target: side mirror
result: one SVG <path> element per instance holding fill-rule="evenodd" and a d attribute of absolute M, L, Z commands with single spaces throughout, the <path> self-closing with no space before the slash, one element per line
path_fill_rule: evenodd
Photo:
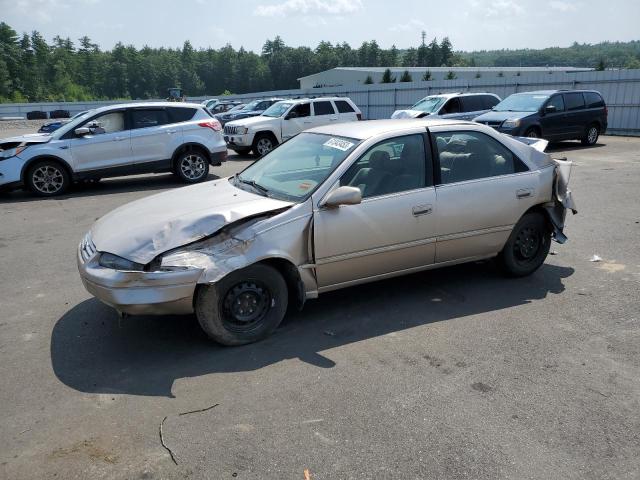
<path fill-rule="evenodd" d="M 75 134 L 79 136 L 83 136 L 91 133 L 91 132 L 90 128 L 86 127 L 81 127 L 74 130 Z"/>
<path fill-rule="evenodd" d="M 326 198 L 322 205 L 325 207 L 334 208 L 343 205 L 353 205 L 360 204 L 362 200 L 362 194 L 359 188 L 350 186 L 341 186 L 332 191 Z"/>
<path fill-rule="evenodd" d="M 286 119 L 291 119 L 298 118 L 298 113 L 294 111 L 291 111 L 286 117 Z"/>
<path fill-rule="evenodd" d="M 556 111 L 556 106 L 554 105 L 548 105 L 544 108 L 544 112 L 548 114 L 557 112 Z"/>

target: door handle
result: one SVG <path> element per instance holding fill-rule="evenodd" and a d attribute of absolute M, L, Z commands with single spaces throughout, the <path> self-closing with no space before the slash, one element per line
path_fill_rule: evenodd
<path fill-rule="evenodd" d="M 429 205 L 424 205 L 414 206 L 412 209 L 412 213 L 414 216 L 418 216 L 422 215 L 431 214 L 433 209 L 432 210 L 432 205 L 428 204 Z"/>
<path fill-rule="evenodd" d="M 116 137 L 115 136 L 114 141 L 122 141 L 127 139 L 127 137 Z"/>
<path fill-rule="evenodd" d="M 530 197 L 532 194 L 532 190 L 530 189 L 520 189 L 516 191 L 516 196 L 518 199 Z"/>
<path fill-rule="evenodd" d="M 310 124 L 313 122 L 309 121 L 305 121 L 302 123 L 306 124 Z"/>
<path fill-rule="evenodd" d="M 171 129 L 173 130 L 167 130 L 168 135 L 169 134 L 172 134 L 177 133 L 177 130 Z"/>

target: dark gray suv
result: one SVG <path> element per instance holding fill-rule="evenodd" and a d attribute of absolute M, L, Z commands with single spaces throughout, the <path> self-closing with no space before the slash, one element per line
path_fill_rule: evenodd
<path fill-rule="evenodd" d="M 587 145 L 593 145 L 597 142 L 599 135 L 607 130 L 607 107 L 600 93 L 596 91 L 586 90 L 542 90 L 511 95 L 494 107 L 491 111 L 477 117 L 473 121 L 491 126 L 501 132 L 515 136 L 542 138 L 552 141 L 571 140 L 576 139 Z"/>

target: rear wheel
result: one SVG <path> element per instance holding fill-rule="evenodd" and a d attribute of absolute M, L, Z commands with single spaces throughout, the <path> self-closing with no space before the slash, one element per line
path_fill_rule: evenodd
<path fill-rule="evenodd" d="M 52 160 L 43 160 L 37 162 L 29 168 L 26 177 L 26 182 L 30 190 L 37 195 L 45 197 L 59 195 L 65 192 L 68 188 L 70 184 L 70 177 L 67 171 L 59 162 Z"/>
<path fill-rule="evenodd" d="M 286 312 L 288 301 L 288 293 L 286 283 L 281 274 L 275 268 L 262 264 L 255 264 L 240 270 L 232 272 L 217 283 L 200 287 L 196 293 L 195 304 L 196 315 L 201 326 L 208 336 L 217 342 L 226 345 L 241 345 L 258 341 L 270 335 L 280 324 Z"/>
<path fill-rule="evenodd" d="M 596 144 L 599 136 L 599 127 L 595 124 L 591 124 L 593 125 L 588 126 L 583 137 L 581 141 L 583 145 L 592 146 Z"/>
<path fill-rule="evenodd" d="M 253 148 L 254 153 L 261 157 L 267 154 L 275 148 L 278 144 L 277 140 L 272 135 L 268 134 L 260 134 L 256 136 L 254 141 Z"/>
<path fill-rule="evenodd" d="M 206 179 L 209 173 L 209 162 L 206 156 L 199 150 L 192 150 L 181 153 L 178 157 L 175 164 L 175 173 L 184 183 L 197 183 Z"/>
<path fill-rule="evenodd" d="M 551 237 L 551 231 L 544 215 L 538 212 L 532 212 L 524 215 L 515 226 L 506 244 L 497 259 L 499 266 L 507 275 L 518 277 L 530 275 L 543 264 L 550 249 Z"/>

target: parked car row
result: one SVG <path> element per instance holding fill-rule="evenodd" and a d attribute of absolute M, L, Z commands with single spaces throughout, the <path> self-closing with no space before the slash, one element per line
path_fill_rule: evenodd
<path fill-rule="evenodd" d="M 423 98 L 409 109 L 395 111 L 390 118 L 420 118 L 431 115 L 450 119 L 471 120 L 490 126 L 503 133 L 511 135 L 546 139 L 550 141 L 572 140 L 576 139 L 587 145 L 595 145 L 600 134 L 606 131 L 608 110 L 600 92 L 588 90 L 543 90 L 513 94 L 502 101 L 497 95 L 486 93 L 456 93 L 432 95 Z"/>

